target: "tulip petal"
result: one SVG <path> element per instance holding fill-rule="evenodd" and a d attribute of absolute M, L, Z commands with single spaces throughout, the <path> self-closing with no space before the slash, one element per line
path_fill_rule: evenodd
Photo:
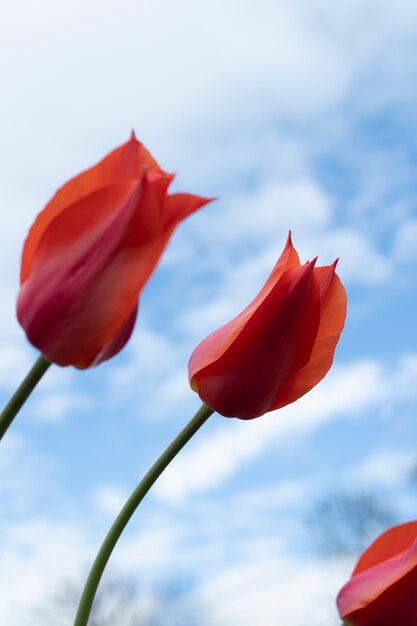
<path fill-rule="evenodd" d="M 285 271 L 295 268 L 300 267 L 299 257 L 293 246 L 291 238 L 290 232 L 283 251 L 265 284 L 259 293 L 249 305 L 235 318 L 209 335 L 196 347 L 191 356 L 188 367 L 189 371 L 189 379 L 191 387 L 198 392 L 198 384 L 196 374 L 202 371 L 213 362 L 217 360 L 227 351 L 246 324 L 251 317 L 253 313 L 262 303 L 271 291 Z"/>
<path fill-rule="evenodd" d="M 47 358 L 61 365 L 92 362 L 101 349 L 117 334 L 134 309 L 140 292 L 155 266 L 164 248 L 167 238 L 162 225 L 161 204 L 167 187 L 167 176 L 162 174 L 149 182 L 146 175 L 141 184 L 136 181 L 125 181 L 96 192 L 74 204 L 52 221 L 39 242 L 29 279 L 22 287 L 18 303 L 18 316 L 32 343 L 41 349 Z M 94 222 L 92 216 L 98 219 L 94 228 L 89 225 Z"/>
<path fill-rule="evenodd" d="M 84 260 L 85 266 L 84 270 L 90 271 L 93 266 L 100 261 L 97 252 L 97 247 L 107 251 L 108 246 L 115 243 L 115 238 L 120 237 L 120 231 L 123 224 L 136 207 L 142 190 L 142 181 L 133 179 L 103 187 L 68 206 L 49 223 L 40 240 L 33 256 L 30 277 L 40 269 L 48 268 L 51 273 L 59 268 L 71 275 Z M 103 237 L 107 240 L 102 242 Z"/>
<path fill-rule="evenodd" d="M 408 549 L 352 577 L 350 581 L 342 588 L 337 599 L 337 604 L 340 615 L 354 626 L 391 626 L 395 625 L 408 626 L 415 626 L 417 618 L 416 596 L 415 592 L 417 583 L 417 541 L 416 539 Z"/>
<path fill-rule="evenodd" d="M 138 310 L 138 306 L 136 306 L 133 312 L 116 335 L 105 345 L 90 363 L 79 363 L 75 365 L 79 368 L 83 369 L 94 366 L 113 357 L 123 348 L 130 338 L 134 328 L 137 317 Z"/>
<path fill-rule="evenodd" d="M 289 379 L 281 390 L 271 410 L 279 409 L 295 401 L 304 395 L 322 380 L 332 365 L 335 349 L 345 322 L 347 301 L 346 292 L 339 278 L 335 273 L 335 265 L 320 267 L 314 269 L 320 288 L 320 322 L 316 340 L 311 355 L 310 359 L 306 365 Z"/>
<path fill-rule="evenodd" d="M 214 198 L 205 198 L 185 193 L 177 193 L 167 196 L 166 196 L 164 208 L 164 226 L 166 230 L 173 228 L 181 221 L 198 209 L 210 202 L 214 200 Z"/>
<path fill-rule="evenodd" d="M 138 142 L 133 133 L 130 140 L 109 154 L 98 163 L 70 180 L 60 188 L 36 219 L 30 230 L 23 249 L 21 271 L 21 283 L 25 282 L 30 272 L 35 251 L 43 234 L 51 221 L 70 205 L 105 186 L 114 183 L 133 178 L 140 179 L 146 169 L 150 169 L 160 171 L 158 164 L 142 144 Z"/>
<path fill-rule="evenodd" d="M 214 361 L 201 370 L 195 372 L 194 379 L 200 396 L 206 405 L 227 417 L 238 417 L 242 419 L 250 419 L 260 416 L 269 410 L 281 386 L 288 376 L 305 365 L 309 359 L 316 338 L 319 322 L 319 287 L 313 273 L 314 262 L 286 271 L 259 303 L 257 297 L 250 307 L 250 315 L 244 317 L 244 324 L 231 328 L 233 335 L 226 338 L 227 349 Z M 207 360 L 207 354 L 203 353 L 203 360 Z M 191 364 L 194 369 L 197 359 Z"/>
<path fill-rule="evenodd" d="M 379 536 L 361 556 L 356 565 L 352 575 L 353 576 L 398 554 L 403 551 L 408 550 L 417 538 L 417 521 L 413 521 L 396 526 L 388 530 Z"/>

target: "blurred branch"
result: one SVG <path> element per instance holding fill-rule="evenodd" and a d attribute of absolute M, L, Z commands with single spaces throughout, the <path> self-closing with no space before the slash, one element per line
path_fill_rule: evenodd
<path fill-rule="evenodd" d="M 375 494 L 365 492 L 351 493 L 336 492 L 325 497 L 316 504 L 315 508 L 309 517 L 308 523 L 315 536 L 319 551 L 326 556 L 337 555 L 347 555 L 352 554 L 359 555 L 375 537 L 396 522 L 396 514 L 386 507 Z"/>
<path fill-rule="evenodd" d="M 176 581 L 166 581 L 149 590 L 140 590 L 138 583 L 133 578 L 122 577 L 104 581 L 98 590 L 88 623 L 91 626 L 188 626 L 195 623 L 194 616 L 194 609 L 185 605 L 184 599 L 185 593 L 190 589 L 182 584 L 179 587 Z M 82 590 L 82 581 L 78 583 L 65 582 L 61 588 L 45 605 L 32 611 L 27 626 L 68 626 L 73 620 Z"/>

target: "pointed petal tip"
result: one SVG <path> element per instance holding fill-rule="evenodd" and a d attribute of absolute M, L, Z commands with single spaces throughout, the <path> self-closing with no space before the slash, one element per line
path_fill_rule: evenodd
<path fill-rule="evenodd" d="M 310 261 L 307 261 L 302 265 L 299 267 L 303 269 L 303 273 L 305 273 L 305 275 L 312 273 L 315 267 L 318 257 L 316 257 Z"/>
<path fill-rule="evenodd" d="M 335 270 L 337 266 L 340 259 L 338 258 L 337 257 L 331 266 L 333 269 L 334 270 Z"/>
<path fill-rule="evenodd" d="M 210 197 L 196 196 L 196 199 L 198 199 L 198 208 L 201 208 L 212 202 L 219 200 L 219 197 Z"/>
<path fill-rule="evenodd" d="M 168 173 L 161 170 L 147 169 L 144 173 L 144 178 L 149 184 L 158 183 L 162 180 L 167 189 L 175 177 L 177 175 L 173 173 Z"/>
<path fill-rule="evenodd" d="M 132 129 L 130 137 L 130 141 L 138 141 L 135 133 L 134 129 Z"/>
<path fill-rule="evenodd" d="M 217 197 L 207 197 L 195 195 L 194 197 L 197 202 L 197 207 L 200 208 L 212 202 L 218 201 L 221 198 Z"/>
<path fill-rule="evenodd" d="M 289 229 L 287 239 L 284 248 L 284 250 L 288 250 L 286 249 L 290 248 L 294 250 L 294 248 L 292 240 L 292 233 Z"/>

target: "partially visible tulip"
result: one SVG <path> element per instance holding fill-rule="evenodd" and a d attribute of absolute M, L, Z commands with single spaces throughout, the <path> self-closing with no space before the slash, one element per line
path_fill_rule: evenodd
<path fill-rule="evenodd" d="M 294 402 L 318 383 L 325 375 L 331 366 L 336 345 L 344 325 L 346 313 L 346 292 L 335 272 L 336 262 L 329 266 L 315 268 L 315 260 L 302 265 L 289 236 L 283 252 L 262 290 L 242 313 L 226 325 L 215 331 L 202 341 L 192 353 L 189 364 L 189 379 L 191 386 L 207 406 L 224 416 L 251 419 Z"/>
<path fill-rule="evenodd" d="M 60 188 L 36 219 L 25 242 L 22 259 L 21 284 L 17 305 L 17 314 L 30 342 L 40 350 L 48 360 L 63 366 L 72 365 L 83 368 L 93 366 L 115 355 L 127 342 L 134 326 L 140 293 L 155 267 L 174 229 L 184 218 L 209 201 L 197 196 L 181 193 L 169 195 L 167 191 L 174 175 L 165 173 L 132 132 L 131 140 L 109 154 L 96 165 L 72 179 Z"/>
<path fill-rule="evenodd" d="M 361 556 L 348 583 L 341 590 L 337 599 L 338 610 L 345 624 L 352 626 L 417 626 L 417 520 L 394 527 L 380 535 Z"/>

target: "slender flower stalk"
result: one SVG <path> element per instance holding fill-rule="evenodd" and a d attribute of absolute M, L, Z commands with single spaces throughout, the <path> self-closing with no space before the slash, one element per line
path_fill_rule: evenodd
<path fill-rule="evenodd" d="M 87 626 L 95 595 L 103 573 L 111 554 L 127 524 L 133 515 L 140 503 L 161 474 L 178 453 L 213 413 L 214 411 L 203 404 L 194 416 L 179 434 L 171 443 L 152 466 L 133 492 L 121 510 L 104 540 L 91 569 L 82 594 L 74 624 L 74 626 Z"/>
<path fill-rule="evenodd" d="M 0 415 L 0 441 L 11 424 L 14 418 L 51 364 L 43 355 L 40 355 L 35 363 L 10 400 L 3 410 Z"/>

